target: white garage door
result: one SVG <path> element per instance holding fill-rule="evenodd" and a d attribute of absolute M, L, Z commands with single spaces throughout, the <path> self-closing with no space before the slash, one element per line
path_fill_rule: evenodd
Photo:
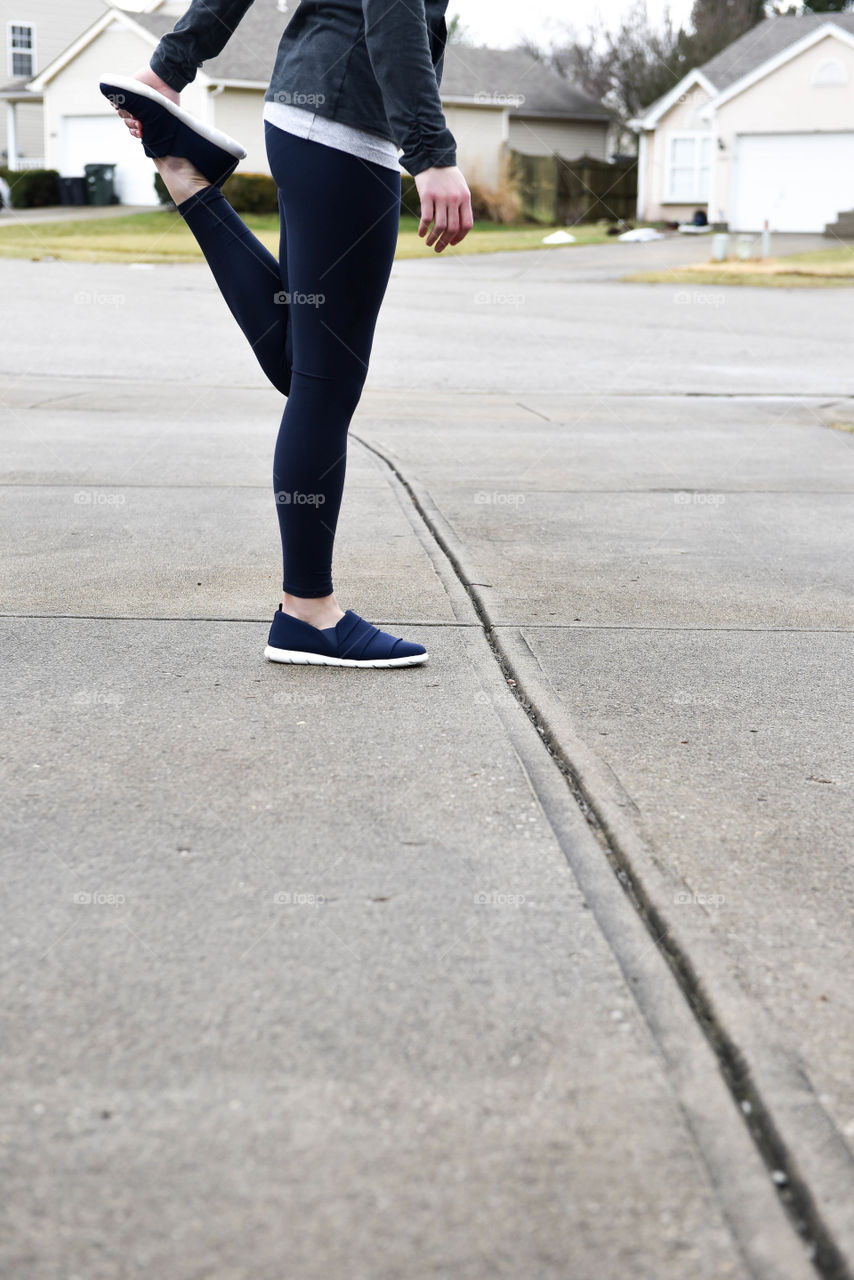
<path fill-rule="evenodd" d="M 60 172 L 62 176 L 78 176 L 83 174 L 85 163 L 116 163 L 117 167 L 114 177 L 116 191 L 122 204 L 155 205 L 159 202 L 153 185 L 155 172 L 152 160 L 145 155 L 140 141 L 132 138 L 124 124 L 114 113 L 108 116 L 64 116 L 61 121 Z"/>
<path fill-rule="evenodd" d="M 759 231 L 767 218 L 771 230 L 801 232 L 822 232 L 827 223 L 835 221 L 839 212 L 854 208 L 854 133 L 802 133 L 770 135 L 741 135 L 736 140 L 731 226 L 736 231 Z"/>

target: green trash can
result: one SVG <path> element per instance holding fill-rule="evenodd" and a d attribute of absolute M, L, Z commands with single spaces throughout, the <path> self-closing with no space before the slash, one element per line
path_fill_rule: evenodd
<path fill-rule="evenodd" d="M 114 181 L 114 172 L 117 164 L 96 163 L 84 165 L 84 172 L 89 205 L 108 205 L 115 202 Z"/>

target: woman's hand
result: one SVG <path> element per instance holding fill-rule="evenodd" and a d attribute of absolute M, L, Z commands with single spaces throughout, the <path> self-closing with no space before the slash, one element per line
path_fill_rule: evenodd
<path fill-rule="evenodd" d="M 159 78 L 148 66 L 135 73 L 134 78 L 157 90 L 177 105 L 180 99 L 180 94 Z M 124 120 L 131 134 L 136 138 L 142 138 L 142 126 L 140 121 L 125 110 L 118 108 L 118 113 Z"/>
<path fill-rule="evenodd" d="M 434 245 L 437 253 L 448 246 L 458 244 L 473 226 L 473 218 L 470 192 L 461 170 L 455 166 L 431 167 L 416 174 L 414 179 L 421 203 L 421 217 L 418 228 L 418 235 L 423 236 L 429 231 L 425 244 L 429 247 Z"/>

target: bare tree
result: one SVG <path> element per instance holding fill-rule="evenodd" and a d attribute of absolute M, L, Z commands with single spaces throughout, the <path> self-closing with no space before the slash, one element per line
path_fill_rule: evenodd
<path fill-rule="evenodd" d="M 765 17 L 765 0 L 694 0 L 691 15 L 691 33 L 689 37 L 689 55 L 692 65 L 697 66 L 706 62 L 759 22 Z"/>
<path fill-rule="evenodd" d="M 546 51 L 528 40 L 523 46 L 529 53 L 550 65 L 567 81 L 610 109 L 618 122 L 624 125 L 653 101 L 669 91 L 691 67 L 688 37 L 681 27 L 675 28 L 668 10 L 659 28 L 650 24 L 644 0 L 637 0 L 616 29 L 607 28 L 600 18 L 583 33 L 567 28 L 566 38 L 560 38 Z"/>
<path fill-rule="evenodd" d="M 460 44 L 472 44 L 469 33 L 469 28 L 463 23 L 459 14 L 455 13 L 447 22 L 447 35 L 446 42 Z"/>

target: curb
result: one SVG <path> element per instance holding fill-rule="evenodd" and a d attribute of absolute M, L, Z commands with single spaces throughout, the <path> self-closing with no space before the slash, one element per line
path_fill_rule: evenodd
<path fill-rule="evenodd" d="M 449 594 L 455 615 L 462 622 L 477 620 L 485 635 L 466 632 L 469 654 L 487 690 L 496 688 L 496 675 L 502 676 L 499 695 L 491 700 L 517 752 L 570 867 L 620 967 L 661 1054 L 665 1070 L 707 1168 L 710 1181 L 751 1274 L 762 1280 L 822 1276 L 837 1280 L 850 1280 L 845 1262 L 814 1202 L 810 1187 L 781 1140 L 769 1143 L 766 1134 L 776 1135 L 770 1113 L 735 1046 L 737 1089 L 721 1044 L 728 1043 L 712 1001 L 694 978 L 703 1006 L 691 998 L 675 960 L 691 954 L 681 932 L 671 929 L 663 903 L 684 885 L 662 874 L 625 815 L 636 808 L 617 780 L 585 746 L 547 688 L 540 667 L 517 628 L 491 626 L 485 604 L 466 569 L 466 554 L 427 491 L 403 475 L 395 458 L 358 436 L 354 437 L 390 470 L 398 497 Z M 786 1072 L 787 1085 L 798 1083 L 798 1106 L 804 1103 L 804 1074 Z M 662 929 L 654 933 L 653 915 L 660 917 Z M 508 676 L 516 680 L 515 692 L 505 683 Z M 778 1078 L 781 1063 L 773 1057 Z"/>

